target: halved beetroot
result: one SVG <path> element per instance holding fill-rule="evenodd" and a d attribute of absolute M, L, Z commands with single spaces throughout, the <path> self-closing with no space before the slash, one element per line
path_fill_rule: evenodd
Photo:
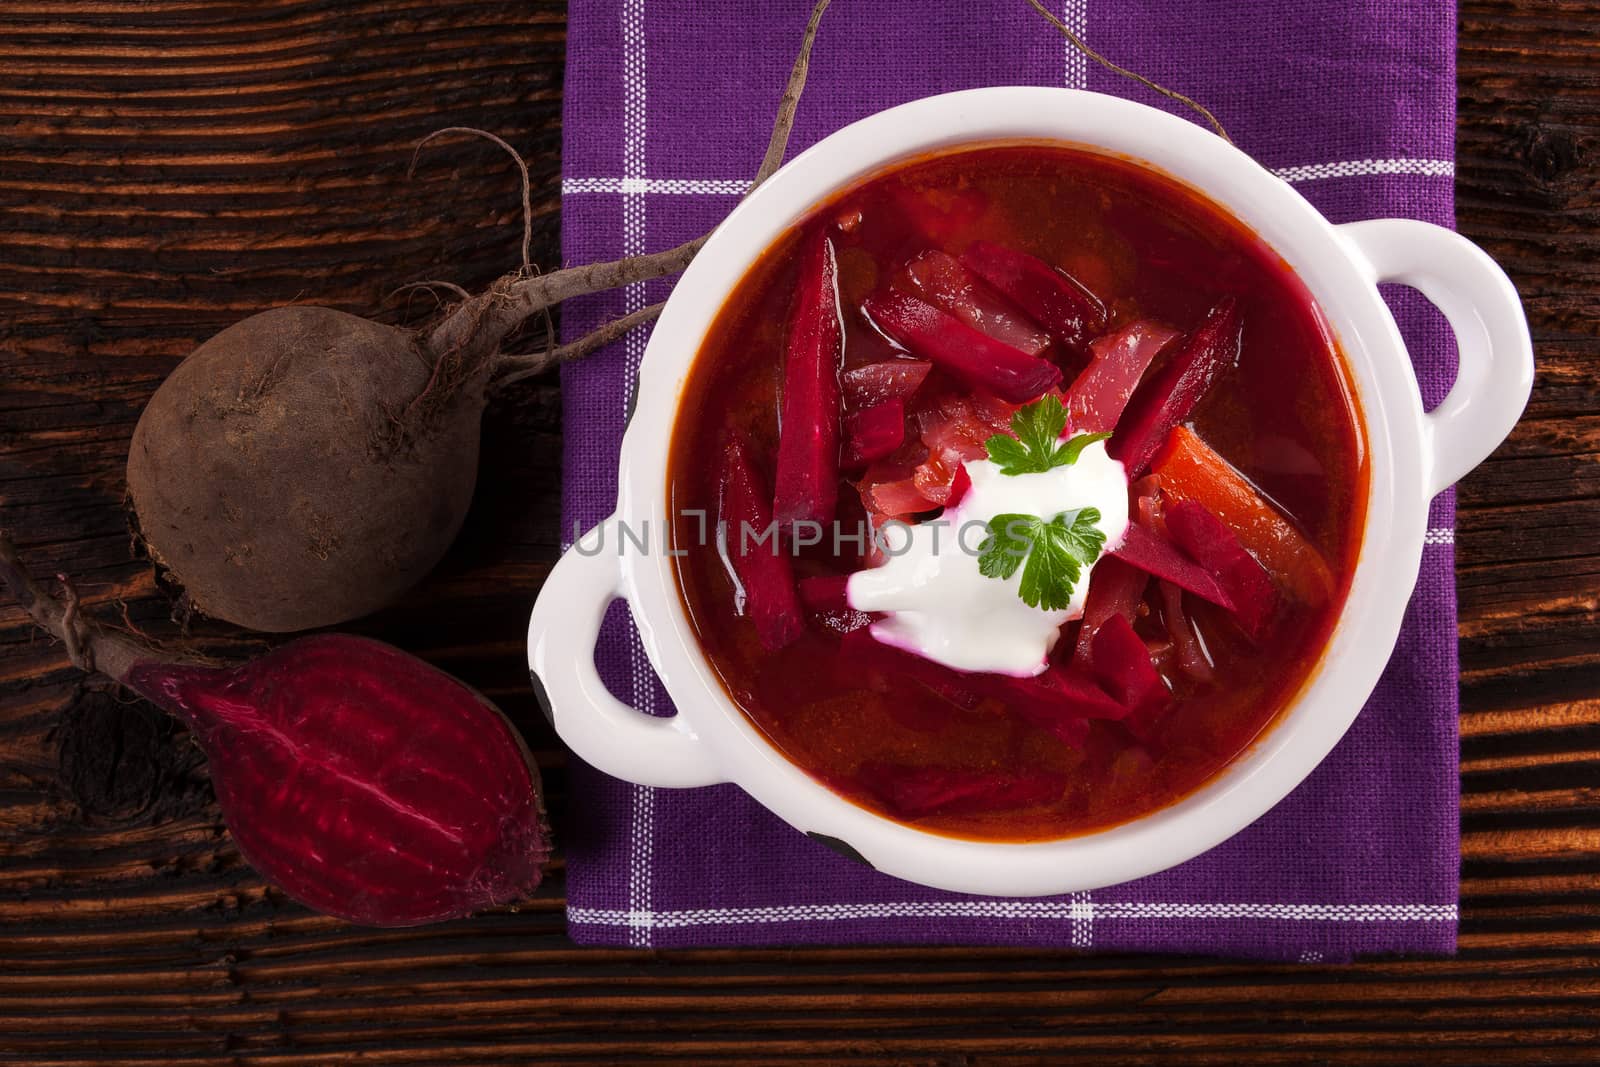
<path fill-rule="evenodd" d="M 976 241 L 961 256 L 961 262 L 1021 308 L 1072 352 L 1083 352 L 1090 340 L 1105 328 L 1107 316 L 1104 304 L 1076 280 L 1036 257 L 987 241 Z"/>
<path fill-rule="evenodd" d="M 764 482 L 752 464 L 747 445 L 737 437 L 724 448 L 719 537 L 744 593 L 742 613 L 751 619 L 762 645 L 769 650 L 781 649 L 804 632 L 804 621 L 788 554 L 780 547 Z"/>
<path fill-rule="evenodd" d="M 780 438 L 777 453 L 773 508 L 775 519 L 784 527 L 799 522 L 831 523 L 837 503 L 839 449 L 840 387 L 838 376 L 843 345 L 834 250 L 824 231 L 819 232 L 804 252 L 788 329 L 785 357 Z"/>
<path fill-rule="evenodd" d="M 1016 403 L 1027 403 L 1061 382 L 1061 372 L 1055 365 L 987 336 L 924 301 L 898 292 L 888 291 L 868 297 L 863 309 L 883 332 L 914 354 L 943 367 L 970 387 Z"/>
<path fill-rule="evenodd" d="M 906 431 L 904 401 L 899 398 L 893 398 L 847 415 L 845 421 L 845 444 L 841 461 L 848 466 L 858 466 L 890 455 L 903 443 Z"/>
<path fill-rule="evenodd" d="M 1066 785 L 1062 777 L 1040 770 L 1024 772 L 980 771 L 940 767 L 909 767 L 881 763 L 861 767 L 861 777 L 894 813 L 905 818 L 916 818 L 938 814 L 969 814 L 987 811 L 1010 810 L 1048 802 L 1058 798 Z"/>
<path fill-rule="evenodd" d="M 950 254 L 938 250 L 929 250 L 912 259 L 905 268 L 906 281 L 925 300 L 973 328 L 1001 342 L 1034 356 L 1042 356 L 1050 343 L 1050 336 L 1016 307 L 994 292 Z"/>
<path fill-rule="evenodd" d="M 1243 546 L 1237 535 L 1201 504 L 1187 499 L 1166 509 L 1167 528 L 1175 543 L 1216 577 L 1218 584 L 1234 603 L 1234 616 L 1246 634 L 1256 639 L 1262 637 L 1278 606 L 1279 596 L 1275 585 L 1263 567 Z"/>
<path fill-rule="evenodd" d="M 1077 377 L 1068 390 L 1070 425 L 1074 433 L 1114 431 L 1128 402 L 1155 356 L 1179 334 L 1174 330 L 1150 320 L 1138 320 L 1114 332 L 1095 339 L 1089 346 L 1093 361 Z"/>
<path fill-rule="evenodd" d="M 926 361 L 910 359 L 897 359 L 870 363 L 845 370 L 840 377 L 844 398 L 850 407 L 858 409 L 872 406 L 894 398 L 905 398 L 915 392 L 924 382 L 932 368 L 932 364 Z"/>
<path fill-rule="evenodd" d="M 1127 619 L 1120 615 L 1111 615 L 1098 629 L 1092 640 L 1092 659 L 1095 678 L 1113 698 L 1131 711 L 1139 710 L 1165 701 L 1170 695 L 1151 659 L 1148 648 Z"/>
<path fill-rule="evenodd" d="M 1171 582 L 1228 610 L 1234 610 L 1235 604 L 1212 575 L 1169 543 L 1139 523 L 1130 523 L 1122 543 L 1111 552 L 1113 556 L 1144 571 L 1151 576 Z"/>
<path fill-rule="evenodd" d="M 1242 339 L 1241 318 L 1236 299 L 1230 295 L 1215 305 L 1198 327 L 1180 342 L 1171 359 L 1137 389 L 1108 446 L 1109 454 L 1123 463 L 1130 478 L 1141 475 L 1172 429 L 1187 419 L 1218 377 L 1238 362 Z"/>

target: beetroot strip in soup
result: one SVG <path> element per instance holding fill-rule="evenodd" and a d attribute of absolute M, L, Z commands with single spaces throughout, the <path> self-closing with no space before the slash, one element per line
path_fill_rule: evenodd
<path fill-rule="evenodd" d="M 847 402 L 853 407 L 862 408 L 874 405 L 890 399 L 907 397 L 918 389 L 931 371 L 932 364 L 924 360 L 896 359 L 867 364 L 846 370 L 841 376 L 841 382 Z"/>
<path fill-rule="evenodd" d="M 1069 412 L 1073 433 L 1113 431 L 1146 370 L 1159 352 L 1178 335 L 1177 331 L 1148 320 L 1138 320 L 1114 332 L 1095 339 L 1090 345 L 1092 361 L 1073 382 L 1069 390 Z"/>
<path fill-rule="evenodd" d="M 849 575 L 822 575 L 801 579 L 798 584 L 799 599 L 806 608 L 814 612 L 842 612 L 850 610 L 847 594 Z"/>
<path fill-rule="evenodd" d="M 1040 259 L 989 241 L 973 242 L 962 258 L 962 262 L 1003 294 L 1015 302 L 1073 352 L 1081 352 L 1090 340 L 1105 328 L 1107 317 L 1105 305 L 1075 279 Z"/>
<path fill-rule="evenodd" d="M 1042 356 L 1050 344 L 1050 335 L 1029 320 L 1026 315 L 1010 306 L 955 258 L 940 250 L 931 250 L 912 259 L 905 272 L 910 283 L 925 300 L 986 335 L 1036 357 Z"/>
<path fill-rule="evenodd" d="M 1170 544 L 1138 522 L 1129 525 L 1122 543 L 1111 552 L 1115 557 L 1144 571 L 1153 577 L 1164 579 L 1230 611 L 1234 610 L 1235 604 L 1215 578 L 1204 568 L 1182 554 Z"/>
<path fill-rule="evenodd" d="M 1213 574 L 1234 605 L 1234 616 L 1251 638 L 1260 639 L 1278 606 L 1279 595 L 1268 574 L 1258 561 L 1245 550 L 1237 535 L 1203 506 L 1194 501 L 1181 501 L 1166 509 L 1165 516 L 1168 530 L 1176 544 Z"/>
<path fill-rule="evenodd" d="M 1113 457 L 1121 460 L 1133 478 L 1143 473 L 1171 430 L 1187 419 L 1218 377 L 1238 364 L 1241 346 L 1241 324 L 1237 299 L 1230 296 L 1218 303 L 1199 326 L 1184 339 L 1171 359 L 1151 378 L 1143 383 L 1135 394 L 1108 447 Z"/>
<path fill-rule="evenodd" d="M 1150 580 L 1146 572 L 1113 556 L 1108 556 L 1099 561 L 1092 573 L 1073 662 L 1075 667 L 1086 668 L 1090 661 L 1092 640 L 1099 628 L 1113 615 L 1119 615 L 1131 623 L 1137 614 Z"/>
<path fill-rule="evenodd" d="M 1152 705 L 1164 703 L 1170 695 L 1152 661 L 1147 647 L 1123 615 L 1111 615 L 1097 630 L 1092 640 L 1092 658 L 1095 677 L 1110 695 L 1130 710 L 1140 710 Z"/>
<path fill-rule="evenodd" d="M 827 523 L 833 520 L 837 504 L 840 397 L 838 371 L 842 349 L 842 327 L 839 313 L 835 251 L 825 234 L 820 232 L 806 248 L 789 329 L 785 363 L 782 417 L 775 478 L 774 519 L 785 528 L 797 522 Z"/>
<path fill-rule="evenodd" d="M 770 651 L 786 646 L 798 638 L 805 628 L 789 557 L 782 549 L 767 501 L 764 483 L 750 461 L 748 446 L 737 437 L 725 446 L 719 535 L 727 557 L 744 591 L 744 613 L 752 620 L 762 645 Z"/>
<path fill-rule="evenodd" d="M 988 391 L 1005 400 L 1020 404 L 1032 400 L 1060 383 L 1062 373 L 1054 365 L 991 338 L 917 298 L 891 291 L 868 297 L 864 306 L 873 321 L 889 336 L 912 352 L 945 368 L 972 388 Z"/>
<path fill-rule="evenodd" d="M 1000 677 L 997 682 L 1003 689 L 1019 699 L 1019 704 L 1068 717 L 1118 719 L 1126 714 L 1127 709 L 1092 681 L 1075 670 L 1058 664 L 1051 664 L 1044 672 L 1031 677 Z"/>

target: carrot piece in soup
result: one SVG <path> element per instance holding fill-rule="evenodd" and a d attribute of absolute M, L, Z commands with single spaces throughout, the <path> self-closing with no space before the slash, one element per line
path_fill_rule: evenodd
<path fill-rule="evenodd" d="M 1165 510 L 1167 528 L 1175 543 L 1210 572 L 1234 604 L 1234 616 L 1246 633 L 1255 640 L 1262 637 L 1279 604 L 1279 593 L 1264 568 L 1243 546 L 1236 534 L 1201 504 L 1193 500 L 1183 500 Z"/>
<path fill-rule="evenodd" d="M 1242 544 L 1293 597 L 1309 605 L 1325 602 L 1334 591 L 1334 576 L 1321 554 L 1245 477 L 1187 427 L 1178 426 L 1170 434 L 1166 445 L 1157 455 L 1152 469 L 1161 476 L 1163 493 L 1171 504 L 1190 499 L 1200 504 L 1234 532 Z"/>
<path fill-rule="evenodd" d="M 1041 356 L 1050 345 L 1050 336 L 987 286 L 954 257 L 940 250 L 930 250 L 912 259 L 907 265 L 905 273 L 910 285 L 927 301 L 973 328 L 997 340 L 1034 356 Z"/>
<path fill-rule="evenodd" d="M 1236 299 L 1230 296 L 1217 303 L 1198 327 L 1180 342 L 1175 353 L 1154 375 L 1139 386 L 1122 417 L 1108 446 L 1109 454 L 1123 463 L 1130 478 L 1141 475 L 1169 432 L 1187 419 L 1221 373 L 1237 364 L 1241 345 L 1241 322 Z"/>
<path fill-rule="evenodd" d="M 833 519 L 837 502 L 839 447 L 840 387 L 838 376 L 843 340 L 837 289 L 837 267 L 831 242 L 820 232 L 805 250 L 789 324 L 785 355 L 781 427 L 775 475 L 774 517 L 783 527 L 802 521 L 826 523 Z"/>
<path fill-rule="evenodd" d="M 789 558 L 779 544 L 763 480 L 753 466 L 745 443 L 737 438 L 726 447 L 721 491 L 719 537 L 722 549 L 743 591 L 742 613 L 751 619 L 762 645 L 770 651 L 780 649 L 801 636 L 805 627 Z"/>
<path fill-rule="evenodd" d="M 1038 258 L 992 242 L 979 240 L 973 243 L 962 256 L 962 263 L 1019 306 L 1072 352 L 1081 353 L 1092 338 L 1105 328 L 1107 316 L 1104 304 L 1075 279 Z"/>
<path fill-rule="evenodd" d="M 1007 401 L 1025 404 L 1059 383 L 1062 372 L 1052 364 L 985 335 L 922 300 L 890 290 L 867 298 L 863 309 L 886 334 L 914 354 L 938 364 L 972 388 L 987 391 Z"/>
<path fill-rule="evenodd" d="M 1178 332 L 1149 320 L 1138 320 L 1112 333 L 1096 339 L 1089 345 L 1093 360 L 1076 378 L 1068 391 L 1070 424 L 1073 432 L 1108 432 L 1114 429 L 1143 375 L 1156 355 L 1177 336 Z"/>

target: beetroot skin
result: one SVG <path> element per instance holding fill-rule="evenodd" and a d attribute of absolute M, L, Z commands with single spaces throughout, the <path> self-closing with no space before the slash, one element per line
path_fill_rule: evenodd
<path fill-rule="evenodd" d="M 476 478 L 486 367 L 475 368 L 461 382 L 430 382 L 437 364 L 416 334 L 322 307 L 294 306 L 257 314 L 217 334 L 181 363 L 154 394 L 135 427 L 126 478 L 139 532 L 153 560 L 167 568 L 200 612 L 258 630 L 284 632 L 339 623 L 389 604 L 433 568 L 464 522 Z"/>

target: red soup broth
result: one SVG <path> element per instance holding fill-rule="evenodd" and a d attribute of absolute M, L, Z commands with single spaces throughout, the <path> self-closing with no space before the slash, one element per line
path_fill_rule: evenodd
<path fill-rule="evenodd" d="M 1209 780 L 1263 733 L 1306 682 L 1330 637 L 1356 563 L 1367 490 L 1364 439 L 1348 371 L 1318 308 L 1290 269 L 1243 224 L 1199 193 L 1147 167 L 1083 149 L 1028 143 L 978 146 L 927 156 L 890 168 L 838 194 L 774 242 L 742 279 L 717 317 L 684 385 L 669 454 L 669 505 L 680 590 L 698 641 L 735 704 L 796 765 L 850 801 L 896 820 L 956 837 L 1003 841 L 1051 840 L 1113 825 L 1171 804 Z M 740 591 L 705 524 L 718 515 L 722 454 L 739 437 L 770 487 L 779 430 L 787 321 L 794 301 L 802 247 L 825 230 L 835 249 L 844 337 L 842 371 L 908 355 L 875 328 L 860 307 L 869 295 L 904 286 L 905 264 L 930 248 L 958 256 L 975 240 L 995 242 L 1033 255 L 1067 272 L 1106 304 L 1109 331 L 1144 318 L 1187 332 L 1226 295 L 1237 299 L 1243 325 L 1239 360 L 1211 388 L 1185 425 L 1243 474 L 1320 555 L 1333 579 L 1324 597 L 1287 597 L 1269 632 L 1253 642 L 1221 610 L 1188 595 L 1182 602 L 1210 663 L 1204 679 L 1176 667 L 1163 624 L 1168 601 L 1152 581 L 1134 623 L 1173 694 L 1169 708 L 1146 729 L 1095 719 L 1074 744 L 1032 723 L 996 675 L 946 673 L 979 699 L 952 700 L 923 677 L 887 676 L 841 654 L 842 632 L 863 621 L 838 612 L 809 615 L 801 637 L 769 652 L 741 610 Z M 796 576 L 845 575 L 871 564 L 851 537 L 864 517 L 861 470 L 845 468 L 840 475 L 838 520 L 846 536 L 798 551 Z M 908 811 L 894 784 L 908 775 L 925 785 L 946 776 L 995 781 L 989 795 Z M 936 368 L 910 398 L 902 474 L 919 457 L 918 422 L 967 392 Z M 1061 365 L 1065 390 L 1088 358 L 1057 345 L 1046 356 Z M 1054 655 L 1071 659 L 1079 623 L 1065 626 Z"/>

